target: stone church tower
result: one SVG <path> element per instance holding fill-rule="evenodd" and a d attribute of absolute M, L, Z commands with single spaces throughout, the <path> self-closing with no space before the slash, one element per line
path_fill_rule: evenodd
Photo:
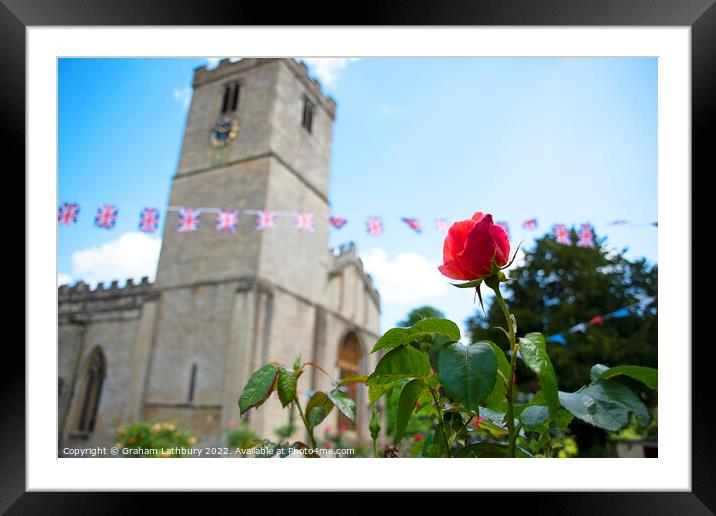
<path fill-rule="evenodd" d="M 92 291 L 83 283 L 59 288 L 59 440 L 62 446 L 83 446 L 110 442 L 117 426 L 134 420 L 171 421 L 194 432 L 202 443 L 222 443 L 222 431 L 230 421 L 239 421 L 237 399 L 250 373 L 272 359 L 289 364 L 297 357 L 319 363 L 335 377 L 372 371 L 370 350 L 379 330 L 379 297 L 351 244 L 333 252 L 328 250 L 329 170 L 335 102 L 323 94 L 318 82 L 310 78 L 304 65 L 291 59 L 244 59 L 233 63 L 223 59 L 216 69 L 199 68 L 194 71 L 192 100 L 177 172 L 173 179 L 155 284 L 99 285 Z M 197 232 L 177 232 L 177 207 L 209 207 L 313 213 L 315 232 L 297 232 L 290 217 L 279 217 L 275 228 L 257 232 L 253 218 L 241 216 L 236 234 L 215 231 L 215 213 L 203 211 Z M 289 414 L 272 398 L 258 411 L 249 412 L 249 424 L 263 437 L 275 439 L 272 430 L 286 423 Z M 356 431 L 360 439 L 367 439 L 367 393 L 360 389 L 352 393 L 358 404 Z M 331 380 L 309 373 L 298 385 L 308 389 L 328 388 Z"/>

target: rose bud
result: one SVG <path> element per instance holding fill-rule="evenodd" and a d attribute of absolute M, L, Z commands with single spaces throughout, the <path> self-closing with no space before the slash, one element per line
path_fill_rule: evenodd
<path fill-rule="evenodd" d="M 488 277 L 493 274 L 493 259 L 496 267 L 503 267 L 508 263 L 510 248 L 508 237 L 504 229 L 493 223 L 492 215 L 476 212 L 471 219 L 455 222 L 450 228 L 444 242 L 443 257 L 444 264 L 438 267 L 442 274 L 452 279 L 472 281 Z"/>

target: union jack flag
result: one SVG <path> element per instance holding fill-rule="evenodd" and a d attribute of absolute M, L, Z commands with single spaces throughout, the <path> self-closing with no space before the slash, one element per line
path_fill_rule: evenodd
<path fill-rule="evenodd" d="M 329 222 L 334 228 L 339 229 L 340 229 L 346 225 L 347 221 L 348 220 L 344 217 L 340 216 L 330 216 L 329 218 Z"/>
<path fill-rule="evenodd" d="M 276 228 L 276 215 L 269 211 L 260 211 L 257 213 L 256 226 L 256 230 L 261 231 L 272 228 Z"/>
<path fill-rule="evenodd" d="M 217 214 L 216 225 L 217 230 L 222 231 L 228 233 L 232 233 L 236 232 L 238 225 L 238 212 L 235 210 L 222 210 Z"/>
<path fill-rule="evenodd" d="M 523 229 L 530 231 L 536 230 L 537 226 L 537 220 L 538 219 L 535 218 L 524 221 L 522 224 Z"/>
<path fill-rule="evenodd" d="M 143 232 L 149 233 L 153 233 L 157 229 L 159 221 L 159 210 L 154 208 L 145 208 L 140 211 L 139 229 Z"/>
<path fill-rule="evenodd" d="M 106 204 L 99 207 L 95 219 L 95 224 L 96 226 L 104 229 L 111 230 L 115 225 L 118 213 L 118 210 L 116 206 L 110 204 Z"/>
<path fill-rule="evenodd" d="M 314 218 L 312 214 L 308 213 L 300 213 L 295 215 L 294 220 L 295 228 L 300 231 L 309 232 L 315 232 L 315 227 Z"/>
<path fill-rule="evenodd" d="M 58 224 L 60 225 L 69 226 L 77 222 L 80 206 L 76 203 L 70 203 L 64 202 L 58 209 Z"/>
<path fill-rule="evenodd" d="M 201 211 L 197 209 L 183 208 L 179 211 L 178 228 L 178 232 L 189 232 L 194 231 L 198 229 L 200 224 L 200 217 Z"/>
<path fill-rule="evenodd" d="M 366 224 L 367 226 L 367 231 L 369 235 L 376 236 L 381 236 L 383 232 L 383 225 L 380 217 L 371 216 L 373 217 L 368 217 Z"/>
<path fill-rule="evenodd" d="M 579 237 L 578 245 L 582 247 L 588 247 L 590 248 L 595 246 L 593 231 L 590 224 L 582 224 L 578 237 Z"/>
<path fill-rule="evenodd" d="M 496 224 L 504 230 L 508 238 L 510 238 L 509 225 L 507 222 L 503 221 L 496 222 Z"/>
<path fill-rule="evenodd" d="M 565 245 L 571 245 L 571 236 L 569 232 L 566 228 L 564 224 L 556 224 L 553 228 L 554 235 L 558 243 Z"/>
<path fill-rule="evenodd" d="M 450 224 L 449 223 L 446 219 L 435 219 L 434 222 L 435 226 L 438 231 L 447 232 L 449 229 Z"/>
<path fill-rule="evenodd" d="M 409 227 L 417 233 L 421 233 L 422 231 L 422 227 L 418 219 L 417 218 L 413 218 L 403 217 L 401 220 L 406 223 Z"/>

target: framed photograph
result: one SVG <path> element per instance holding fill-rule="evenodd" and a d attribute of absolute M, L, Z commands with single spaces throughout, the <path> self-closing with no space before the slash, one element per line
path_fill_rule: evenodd
<path fill-rule="evenodd" d="M 364 11 L 348 24 L 323 13 L 316 19 L 226 5 L 157 4 L 61 1 L 54 4 L 1 0 L 4 137 L 26 171 L 26 353 L 16 350 L 4 386 L 2 509 L 10 514 L 95 512 L 107 503 L 129 512 L 140 500 L 119 491 L 523 491 L 558 514 L 625 512 L 710 514 L 716 505 L 707 345 L 692 339 L 691 184 L 694 171 L 712 164 L 706 132 L 713 124 L 716 51 L 716 9 L 711 1 L 665 2 L 476 2 Z"/>

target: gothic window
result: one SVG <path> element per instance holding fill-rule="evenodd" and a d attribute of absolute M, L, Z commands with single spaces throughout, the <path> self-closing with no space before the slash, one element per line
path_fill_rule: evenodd
<path fill-rule="evenodd" d="M 230 113 L 231 112 L 235 112 L 238 106 L 239 94 L 240 87 L 238 81 L 233 83 L 228 84 L 224 87 L 224 91 L 222 105 L 222 114 Z"/>
<path fill-rule="evenodd" d="M 89 357 L 84 377 L 83 388 L 80 399 L 81 404 L 78 421 L 77 430 L 81 432 L 90 432 L 94 431 L 99 404 L 102 386 L 104 381 L 106 365 L 104 356 L 100 348 L 96 348 Z"/>
<path fill-rule="evenodd" d="M 314 105 L 308 98 L 304 98 L 304 103 L 302 119 L 302 125 L 310 134 L 312 131 L 312 125 L 314 113 Z"/>
<path fill-rule="evenodd" d="M 340 344 L 338 355 L 338 364 L 340 371 L 340 378 L 344 378 L 353 375 L 360 374 L 360 364 L 363 357 L 361 347 L 356 333 L 352 332 L 346 335 Z M 358 406 L 358 383 L 352 383 L 346 386 L 347 392 Z M 349 428 L 353 428 L 353 423 L 341 413 L 339 413 L 339 426 L 344 425 Z"/>

